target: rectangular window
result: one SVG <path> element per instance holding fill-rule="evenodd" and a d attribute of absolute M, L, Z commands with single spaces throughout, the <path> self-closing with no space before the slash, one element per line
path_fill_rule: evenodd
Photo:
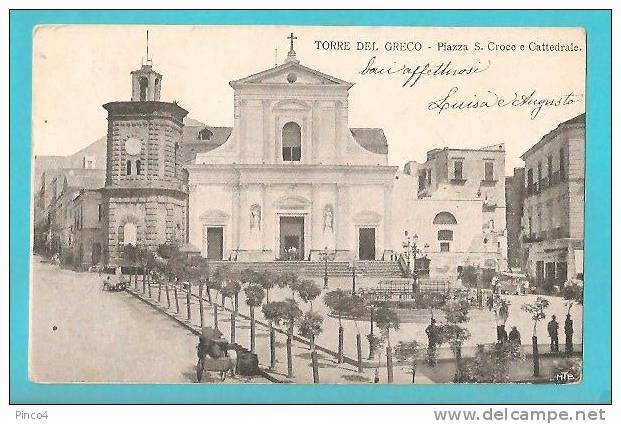
<path fill-rule="evenodd" d="M 283 147 L 283 161 L 300 161 L 301 159 L 301 147 Z"/>
<path fill-rule="evenodd" d="M 440 251 L 443 252 L 449 252 L 450 250 L 450 243 L 448 242 L 441 242 L 440 245 Z"/>
<path fill-rule="evenodd" d="M 419 192 L 424 190 L 425 188 L 426 175 L 424 173 L 420 173 L 418 177 L 418 190 Z"/>
<path fill-rule="evenodd" d="M 463 162 L 461 161 L 455 161 L 454 164 L 454 179 L 457 180 L 463 180 Z"/>
<path fill-rule="evenodd" d="M 433 170 L 429 169 L 427 171 L 427 185 L 430 186 L 432 182 L 432 171 Z"/>
<path fill-rule="evenodd" d="M 103 214 L 102 204 L 98 204 L 98 222 L 101 222 L 102 220 L 102 212 Z"/>
<path fill-rule="evenodd" d="M 494 181 L 494 163 L 491 161 L 486 161 L 484 165 L 485 176 L 484 177 L 486 181 Z"/>
<path fill-rule="evenodd" d="M 527 176 L 527 192 L 528 194 L 532 194 L 533 190 L 533 171 L 532 169 L 528 169 Z"/>
<path fill-rule="evenodd" d="M 437 234 L 438 240 L 443 241 L 452 241 L 453 239 L 453 231 L 451 230 L 439 230 Z"/>
<path fill-rule="evenodd" d="M 543 163 L 539 162 L 537 168 L 537 173 L 538 171 L 537 178 L 537 182 L 536 191 L 538 191 L 541 189 L 542 181 L 542 164 Z"/>

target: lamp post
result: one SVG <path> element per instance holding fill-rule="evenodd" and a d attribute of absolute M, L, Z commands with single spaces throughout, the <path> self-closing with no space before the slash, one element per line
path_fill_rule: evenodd
<path fill-rule="evenodd" d="M 324 288 L 327 289 L 328 287 L 328 273 L 327 269 L 328 259 L 328 248 L 326 245 L 321 255 L 324 261 Z"/>
<path fill-rule="evenodd" d="M 355 295 L 356 289 L 356 261 L 354 258 L 352 261 L 352 295 Z"/>

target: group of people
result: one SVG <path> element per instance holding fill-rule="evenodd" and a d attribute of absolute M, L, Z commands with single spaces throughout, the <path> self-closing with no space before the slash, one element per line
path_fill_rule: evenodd
<path fill-rule="evenodd" d="M 435 319 L 431 317 L 431 322 L 425 329 L 428 339 L 428 365 L 435 366 L 437 362 L 437 348 L 441 343 L 441 329 L 436 323 Z M 512 326 L 511 330 L 508 334 L 504 325 L 497 326 L 497 343 L 509 343 L 513 348 L 515 352 L 519 351 L 521 344 L 521 335 L 516 325 Z M 550 352 L 559 352 L 559 341 L 558 337 L 559 329 L 559 324 L 554 314 L 551 318 L 547 325 L 547 329 L 550 340 Z M 565 352 L 569 353 L 573 352 L 573 321 L 571 314 L 567 313 L 564 324 L 565 344 Z"/>

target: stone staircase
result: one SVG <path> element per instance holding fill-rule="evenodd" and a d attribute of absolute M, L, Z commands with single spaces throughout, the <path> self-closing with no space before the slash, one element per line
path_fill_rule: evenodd
<path fill-rule="evenodd" d="M 291 272 L 306 277 L 323 277 L 325 264 L 319 261 L 282 261 L 260 262 L 220 261 L 210 261 L 210 266 L 213 269 L 224 266 L 229 266 L 232 270 L 239 271 L 250 268 L 257 271 L 264 270 L 268 270 L 276 273 Z M 404 276 L 403 272 L 398 262 L 392 261 L 356 261 L 356 271 L 357 275 L 371 277 L 400 278 Z M 346 261 L 329 261 L 327 267 L 328 277 L 346 277 L 352 275 L 351 263 Z"/>

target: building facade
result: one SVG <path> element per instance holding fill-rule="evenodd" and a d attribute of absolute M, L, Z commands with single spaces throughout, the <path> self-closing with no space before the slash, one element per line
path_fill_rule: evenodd
<path fill-rule="evenodd" d="M 584 229 L 584 160 L 585 138 L 585 113 L 562 123 L 521 156 L 525 163 L 525 182 L 526 196 L 524 200 L 524 214 L 522 226 L 524 257 L 528 272 L 537 285 L 561 284 L 569 280 L 582 279 L 583 269 Z"/>
<path fill-rule="evenodd" d="M 524 204 L 524 200 L 526 191 L 525 182 L 525 172 L 524 168 L 515 168 L 513 176 L 506 177 L 505 181 L 506 215 L 507 237 L 507 248 L 508 266 L 513 269 L 523 269 L 525 266 L 522 253 L 522 225 Z"/>
<path fill-rule="evenodd" d="M 404 168 L 404 172 L 399 174 L 396 184 L 395 214 L 402 217 L 401 228 L 407 231 L 408 236 L 402 231 L 399 238 L 407 244 L 407 238 L 416 236 L 418 254 L 426 256 L 430 261 L 430 277 L 437 280 L 457 278 L 461 267 L 468 265 L 496 271 L 505 270 L 507 265 L 505 198 L 505 148 L 502 143 L 478 149 L 435 149 L 428 152 L 425 163 L 408 162 Z"/>
<path fill-rule="evenodd" d="M 326 248 L 333 252 L 337 260 L 380 260 L 393 249 L 391 204 L 394 176 L 397 168 L 387 165 L 387 143 L 382 129 L 357 129 L 348 127 L 348 92 L 352 84 L 301 65 L 292 47 L 284 64 L 230 83 L 234 91 L 234 124 L 231 135 L 224 144 L 206 153 L 197 154 L 195 164 L 187 165 L 189 173 L 190 242 L 208 258 L 246 261 L 266 261 L 282 259 L 308 260 L 319 259 L 318 253 Z"/>

